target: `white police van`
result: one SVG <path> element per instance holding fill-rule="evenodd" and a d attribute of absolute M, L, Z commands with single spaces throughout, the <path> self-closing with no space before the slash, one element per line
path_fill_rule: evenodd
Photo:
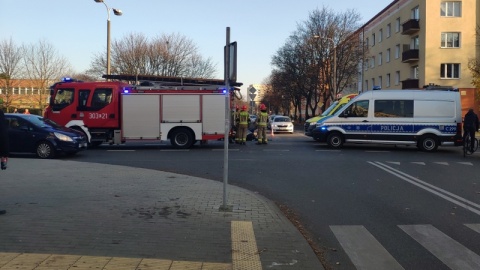
<path fill-rule="evenodd" d="M 462 123 L 460 94 L 457 89 L 452 91 L 430 90 L 377 90 L 365 92 L 352 100 L 334 115 L 318 122 L 313 134 L 314 139 L 321 142 L 326 142 L 331 148 L 341 148 L 344 143 L 370 143 L 400 145 L 416 145 L 419 149 L 429 152 L 436 151 L 439 145 L 451 145 L 458 146 L 462 144 Z"/>

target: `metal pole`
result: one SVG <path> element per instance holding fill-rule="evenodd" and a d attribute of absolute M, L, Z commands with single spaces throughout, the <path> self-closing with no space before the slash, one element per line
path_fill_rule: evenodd
<path fill-rule="evenodd" d="M 110 75 L 110 18 L 108 18 L 107 21 L 107 75 Z"/>
<path fill-rule="evenodd" d="M 225 98 L 225 125 L 224 148 L 224 154 L 223 187 L 223 202 L 222 206 L 220 210 L 224 211 L 228 210 L 227 202 L 228 200 L 228 149 L 229 144 L 230 122 L 230 116 L 231 112 L 230 103 L 230 88 L 229 79 L 230 69 L 229 71 L 230 63 L 230 29 L 228 26 L 226 29 L 226 35 L 225 58 L 225 73 L 224 75 L 226 91 Z"/>
<path fill-rule="evenodd" d="M 332 88 L 333 86 L 333 94 L 336 98 L 337 92 L 336 86 L 337 84 L 337 66 L 336 51 L 336 47 L 332 40 L 332 44 L 334 46 L 333 51 L 333 83 Z"/>

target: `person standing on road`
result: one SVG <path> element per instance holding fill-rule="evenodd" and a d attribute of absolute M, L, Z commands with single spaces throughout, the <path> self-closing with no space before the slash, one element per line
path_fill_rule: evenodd
<path fill-rule="evenodd" d="M 6 120 L 4 114 L 2 110 L 0 110 L 0 149 L 1 165 L 1 169 L 5 171 L 8 159 L 9 151 L 8 134 L 7 130 L 8 126 L 6 123 Z M 0 209 L 0 215 L 6 214 L 6 210 Z"/>
<path fill-rule="evenodd" d="M 470 136 L 470 150 L 473 154 L 475 145 L 474 146 L 475 133 L 478 131 L 479 127 L 479 119 L 472 108 L 470 108 L 468 112 L 465 114 L 464 119 L 464 139 L 466 135 L 467 136 Z"/>
<path fill-rule="evenodd" d="M 247 111 L 247 106 L 243 105 L 239 114 L 238 121 L 238 136 L 239 144 L 245 145 L 246 143 L 247 131 L 250 120 L 249 114 Z"/>
<path fill-rule="evenodd" d="M 233 113 L 233 120 L 232 118 L 233 125 L 233 129 L 235 132 L 235 137 L 234 139 L 236 144 L 240 143 L 239 138 L 239 131 L 238 122 L 240 110 L 238 105 L 235 106 L 235 111 Z"/>
<path fill-rule="evenodd" d="M 25 109 L 24 113 L 22 114 L 30 114 L 29 109 Z"/>
<path fill-rule="evenodd" d="M 258 140 L 256 144 L 267 144 L 266 129 L 267 124 L 268 120 L 268 115 L 266 106 L 262 103 L 260 106 L 260 112 L 257 117 L 257 138 Z"/>

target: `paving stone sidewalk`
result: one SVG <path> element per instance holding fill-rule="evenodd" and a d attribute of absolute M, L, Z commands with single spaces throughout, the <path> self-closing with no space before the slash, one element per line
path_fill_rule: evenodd
<path fill-rule="evenodd" d="M 8 169 L 0 172 L 0 208 L 7 210 L 7 214 L 0 216 L 0 252 L 24 254 L 58 254 L 62 255 L 157 259 L 175 261 L 206 262 L 216 264 L 232 264 L 232 233 L 231 225 L 233 221 L 251 221 L 262 269 L 324 269 L 304 238 L 271 201 L 257 194 L 234 186 L 228 185 L 228 204 L 232 206 L 232 211 L 218 211 L 223 202 L 223 183 L 211 180 L 165 172 L 121 166 L 58 160 L 44 160 L 25 158 L 10 158 Z"/>

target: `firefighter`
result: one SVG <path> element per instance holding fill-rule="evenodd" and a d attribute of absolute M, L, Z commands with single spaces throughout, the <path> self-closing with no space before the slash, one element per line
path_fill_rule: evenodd
<path fill-rule="evenodd" d="M 235 108 L 234 112 L 232 114 L 233 117 L 232 122 L 232 128 L 235 132 L 234 139 L 236 144 L 240 143 L 239 138 L 239 130 L 238 126 L 239 122 L 238 123 L 240 110 L 239 105 L 236 105 Z"/>
<path fill-rule="evenodd" d="M 250 120 L 249 114 L 247 111 L 247 106 L 243 105 L 240 112 L 238 116 L 238 131 L 237 129 L 238 137 L 238 143 L 244 145 L 246 144 L 247 131 Z"/>
<path fill-rule="evenodd" d="M 266 129 L 267 124 L 268 120 L 268 115 L 266 106 L 262 103 L 260 106 L 260 113 L 258 114 L 256 122 L 257 122 L 257 134 L 258 140 L 256 144 L 260 145 L 261 144 L 267 144 Z"/>

